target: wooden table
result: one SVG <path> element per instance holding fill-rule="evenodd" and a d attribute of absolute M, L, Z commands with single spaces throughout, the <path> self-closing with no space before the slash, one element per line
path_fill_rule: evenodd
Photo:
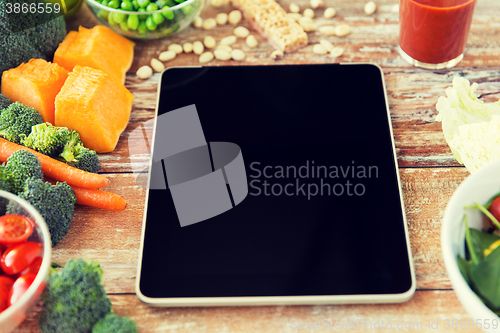
<path fill-rule="evenodd" d="M 322 18 L 323 10 L 315 10 L 319 25 L 336 25 L 342 22 L 351 25 L 352 33 L 345 38 L 327 37 L 332 43 L 345 48 L 345 54 L 336 60 L 312 53 L 312 46 L 322 38 L 318 32 L 309 33 L 309 46 L 286 56 L 278 64 L 349 62 L 372 62 L 380 65 L 384 71 L 406 210 L 411 245 L 417 280 L 417 290 L 411 301 L 401 304 L 371 305 L 289 306 L 199 308 L 154 308 L 141 303 L 134 293 L 145 193 L 134 181 L 129 157 L 128 136 L 139 124 L 153 117 L 156 101 L 158 74 L 145 81 L 139 80 L 134 73 L 141 66 L 147 64 L 170 44 L 201 40 L 207 35 L 212 35 L 216 40 L 232 34 L 232 26 L 219 27 L 208 32 L 191 27 L 171 37 L 160 40 L 136 42 L 134 62 L 125 84 L 135 97 L 130 123 L 112 154 L 101 155 L 101 171 L 112 180 L 108 189 L 125 197 L 129 206 L 122 212 L 111 212 L 85 207 L 78 207 L 70 231 L 54 249 L 53 260 L 63 264 L 69 259 L 78 257 L 100 261 L 104 271 L 104 285 L 111 299 L 116 314 L 133 317 L 141 332 L 294 332 L 290 325 L 291 318 L 306 323 L 330 319 L 336 322 L 347 322 L 362 319 L 377 322 L 403 323 L 407 328 L 397 332 L 427 332 L 429 323 L 438 321 L 439 327 L 431 332 L 447 332 L 464 331 L 443 327 L 446 319 L 469 319 L 451 287 L 443 262 L 440 245 L 440 228 L 444 209 L 453 192 L 469 173 L 455 161 L 444 139 L 440 123 L 435 122 L 437 100 L 451 84 L 453 77 L 462 76 L 479 83 L 478 92 L 484 101 L 497 101 L 500 97 L 500 2 L 496 0 L 478 0 L 464 58 L 455 69 L 434 71 L 417 69 L 407 64 L 397 53 L 398 33 L 398 14 L 391 10 L 398 0 L 375 0 L 378 6 L 377 12 L 371 16 L 364 15 L 365 0 L 324 0 L 327 7 L 331 6 L 337 9 L 337 15 L 329 20 Z M 207 66 L 248 64 L 255 65 L 275 64 L 269 56 L 273 49 L 258 35 L 259 47 L 250 50 L 240 39 L 239 44 L 248 56 L 242 63 L 213 61 Z M 74 30 L 80 24 L 89 28 L 98 23 L 85 6 L 67 27 Z M 15 332 L 37 332 L 38 307 Z M 198 56 L 191 54 L 181 54 L 167 66 L 198 65 Z M 228 12 L 233 9 L 229 6 L 217 9 L 208 6 L 202 14 L 203 18 L 214 17 L 218 11 Z M 309 7 L 307 0 L 296 0 L 302 9 Z M 282 6 L 288 10 L 289 0 L 281 0 Z M 379 332 L 360 327 L 359 332 Z M 241 25 L 251 28 L 244 20 Z"/>

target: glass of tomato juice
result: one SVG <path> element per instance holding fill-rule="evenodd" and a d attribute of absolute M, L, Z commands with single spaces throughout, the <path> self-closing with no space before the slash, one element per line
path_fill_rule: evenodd
<path fill-rule="evenodd" d="M 400 0 L 400 21 L 399 52 L 404 59 L 415 66 L 430 69 L 437 69 L 450 68 L 456 65 L 462 60 L 465 46 L 470 28 L 476 0 Z"/>

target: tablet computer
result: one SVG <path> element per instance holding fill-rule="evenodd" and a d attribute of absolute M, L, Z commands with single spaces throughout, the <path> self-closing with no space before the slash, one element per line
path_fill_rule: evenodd
<path fill-rule="evenodd" d="M 368 64 L 331 64 L 325 65 L 237 66 L 224 67 L 172 68 L 162 72 L 153 135 L 148 139 L 152 152 L 147 181 L 147 190 L 136 289 L 137 296 L 144 302 L 160 306 L 190 306 L 401 302 L 410 299 L 415 289 L 415 280 L 383 73 L 379 66 Z"/>

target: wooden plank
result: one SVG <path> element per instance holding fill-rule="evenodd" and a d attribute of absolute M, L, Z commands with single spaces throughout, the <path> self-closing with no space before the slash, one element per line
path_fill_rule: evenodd
<path fill-rule="evenodd" d="M 131 317 L 137 324 L 140 332 L 210 333 L 217 332 L 272 332 L 281 333 L 296 332 L 300 326 L 305 328 L 308 322 L 314 327 L 314 322 L 319 322 L 314 331 L 345 331 L 352 330 L 369 333 L 383 332 L 464 332 L 464 327 L 468 333 L 478 333 L 482 331 L 474 327 L 470 318 L 463 308 L 452 290 L 433 290 L 431 291 L 417 291 L 412 299 L 406 303 L 378 305 L 344 305 L 298 306 L 239 307 L 185 308 L 154 308 L 140 302 L 136 295 L 110 295 L 114 312 L 119 315 Z M 18 333 L 37 332 L 37 317 L 41 308 L 39 304 L 15 332 Z M 460 320 L 463 326 L 470 322 L 471 328 L 465 326 L 460 327 Z M 339 327 L 344 324 L 344 329 Z"/>
<path fill-rule="evenodd" d="M 125 211 L 116 212 L 106 211 L 100 209 L 78 206 L 70 231 L 54 249 L 53 261 L 63 264 L 69 259 L 78 257 L 100 261 L 104 271 L 104 284 L 109 293 L 134 293 L 141 233 L 145 190 L 134 184 L 134 174 L 110 174 L 111 184 L 105 189 L 121 195 L 129 202 Z M 469 173 L 463 168 L 421 168 L 419 169 L 401 169 L 402 188 L 408 221 L 408 226 L 417 279 L 417 289 L 428 289 L 451 288 L 442 258 L 440 246 L 440 235 L 441 221 L 446 205 L 455 189 Z"/>
<path fill-rule="evenodd" d="M 337 15 L 332 19 L 323 19 L 323 9 L 315 10 L 316 22 L 318 26 L 335 25 L 343 23 L 350 25 L 352 33 L 346 37 L 326 36 L 333 44 L 346 48 L 343 56 L 337 59 L 312 53 L 312 44 L 318 43 L 320 38 L 326 38 L 317 31 L 309 34 L 309 46 L 286 56 L 279 64 L 351 62 L 372 62 L 387 67 L 404 67 L 408 69 L 413 68 L 403 60 L 397 52 L 399 29 L 399 14 L 392 11 L 392 7 L 399 2 L 395 0 L 377 0 L 378 10 L 374 15 L 370 16 L 365 15 L 363 9 L 366 1 L 338 0 L 333 3 L 326 2 L 326 6 L 333 6 L 337 11 Z M 500 36 L 498 32 L 500 28 L 493 13 L 500 11 L 500 4 L 494 0 L 482 0 L 477 3 L 464 58 L 459 67 L 482 66 L 500 66 Z M 140 66 L 149 64 L 151 58 L 157 57 L 160 52 L 166 50 L 169 43 L 182 43 L 203 40 L 204 36 L 211 35 L 218 41 L 224 36 L 231 35 L 234 27 L 230 25 L 216 27 L 208 32 L 190 27 L 180 32 L 162 39 L 137 41 L 135 50 L 136 56 L 130 72 L 135 72 Z M 259 46 L 253 49 L 248 48 L 240 38 L 235 46 L 245 51 L 248 56 L 243 63 L 214 61 L 206 65 L 265 64 L 273 64 L 277 62 L 269 58 L 272 48 L 262 37 L 258 36 Z M 80 25 L 91 27 L 100 22 L 84 7 L 68 25 L 68 29 L 75 29 Z M 184 54 L 169 62 L 169 66 L 192 65 L 199 65 L 197 56 L 193 54 Z M 228 12 L 232 10 L 232 6 L 227 6 L 217 9 L 207 5 L 201 16 L 205 18 L 214 17 L 219 12 Z M 289 3 L 294 2 L 303 9 L 309 7 L 309 0 L 283 0 L 279 3 L 288 11 Z M 248 22 L 242 21 L 240 25 L 247 27 L 256 35 Z"/>

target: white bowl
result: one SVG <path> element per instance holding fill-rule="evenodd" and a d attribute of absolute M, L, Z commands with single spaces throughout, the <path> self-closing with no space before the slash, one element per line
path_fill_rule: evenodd
<path fill-rule="evenodd" d="M 476 323 L 480 323 L 482 329 L 487 333 L 499 332 L 500 328 L 500 318 L 484 304 L 476 294 L 471 289 L 460 272 L 457 263 L 457 255 L 464 257 L 465 249 L 465 225 L 463 221 L 463 215 L 467 213 L 470 227 L 475 229 L 488 228 L 489 224 L 482 219 L 479 210 L 465 210 L 464 206 L 471 205 L 475 202 L 482 204 L 486 203 L 492 196 L 500 192 L 500 159 L 478 170 L 465 179 L 456 190 L 446 208 L 444 215 L 441 233 L 441 246 L 445 265 L 453 287 L 460 301 L 468 313 Z M 490 328 L 484 328 L 485 319 L 490 324 Z M 496 321 L 497 326 L 494 330 L 491 323 Z M 479 328 L 477 324 L 474 326 Z"/>

